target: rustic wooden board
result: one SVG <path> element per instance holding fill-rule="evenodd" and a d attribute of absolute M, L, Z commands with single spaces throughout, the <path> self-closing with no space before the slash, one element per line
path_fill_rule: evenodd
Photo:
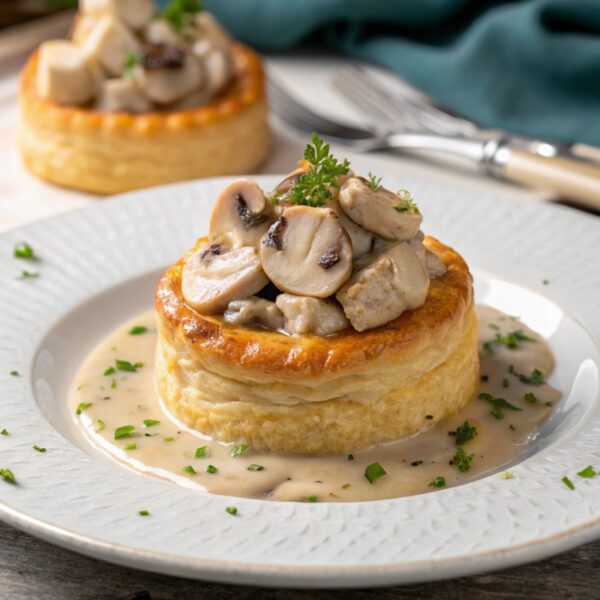
<path fill-rule="evenodd" d="M 205 583 L 146 573 L 101 562 L 55 547 L 0 523 L 0 600 L 181 600 L 186 599 L 237 600 L 388 600 L 399 598 L 442 598 L 446 600 L 503 600 L 519 598 L 538 599 L 584 599 L 600 597 L 600 540 L 564 554 L 541 562 L 486 575 L 412 586 L 354 591 L 306 591 L 251 588 Z"/>

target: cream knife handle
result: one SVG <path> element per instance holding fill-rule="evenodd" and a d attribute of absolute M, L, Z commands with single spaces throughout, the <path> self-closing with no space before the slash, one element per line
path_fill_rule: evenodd
<path fill-rule="evenodd" d="M 600 165 L 600 147 L 597 147 L 585 144 L 580 143 L 576 143 L 570 146 L 570 151 L 575 157 L 599 163 Z"/>
<path fill-rule="evenodd" d="M 501 173 L 506 179 L 531 187 L 549 191 L 563 198 L 571 200 L 592 209 L 600 211 L 600 166 L 589 162 L 573 160 L 561 156 L 553 157 L 545 157 L 518 149 L 513 149 L 505 153 L 502 160 Z"/>

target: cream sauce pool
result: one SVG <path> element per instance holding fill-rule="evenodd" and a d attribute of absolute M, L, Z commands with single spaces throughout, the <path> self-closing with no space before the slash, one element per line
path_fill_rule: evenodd
<path fill-rule="evenodd" d="M 106 338 L 88 357 L 77 376 L 71 397 L 74 414 L 94 442 L 114 458 L 137 471 L 210 493 L 283 501 L 360 501 L 412 495 L 460 484 L 506 466 L 520 456 L 535 437 L 537 427 L 551 412 L 562 393 L 542 381 L 553 369 L 553 357 L 544 339 L 516 319 L 489 307 L 478 306 L 481 387 L 477 395 L 460 413 L 439 422 L 432 416 L 430 428 L 419 434 L 347 455 L 318 457 L 272 455 L 216 442 L 188 429 L 165 411 L 154 388 L 153 365 L 156 337 L 153 312 L 149 312 L 122 326 Z M 376 463 L 387 473 L 371 483 L 365 475 L 365 468 Z"/>

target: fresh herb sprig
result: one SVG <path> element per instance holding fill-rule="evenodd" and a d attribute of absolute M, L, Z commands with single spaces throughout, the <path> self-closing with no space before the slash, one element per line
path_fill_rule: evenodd
<path fill-rule="evenodd" d="M 184 29 L 188 26 L 192 25 L 196 14 L 204 10 L 203 4 L 198 0 L 171 0 L 165 7 L 160 14 L 163 19 L 169 23 L 173 30 L 179 34 L 183 33 Z"/>
<path fill-rule="evenodd" d="M 500 333 L 496 333 L 495 338 L 484 343 L 483 348 L 489 355 L 494 355 L 497 348 L 502 346 L 512 350 L 515 349 L 520 348 L 523 342 L 535 342 L 535 340 L 527 335 L 520 329 L 508 333 L 504 335 Z"/>
<path fill-rule="evenodd" d="M 509 370 L 508 370 L 510 374 L 516 377 L 523 383 L 531 385 L 540 385 L 545 383 L 545 379 L 544 375 L 541 371 L 536 368 L 528 375 L 521 373 L 516 372 L 513 365 L 510 365 Z"/>
<path fill-rule="evenodd" d="M 371 190 L 376 191 L 379 187 L 381 183 L 382 179 L 382 177 L 378 177 L 370 172 L 368 174 L 367 183 Z"/>
<path fill-rule="evenodd" d="M 350 165 L 346 158 L 341 164 L 330 152 L 330 146 L 323 141 L 316 133 L 311 133 L 311 144 L 307 145 L 304 152 L 304 158 L 311 166 L 296 182 L 287 195 L 290 201 L 296 205 L 305 205 L 315 207 L 323 206 L 332 196 L 331 188 L 338 188 L 339 184 L 336 178 L 348 174 Z"/>
<path fill-rule="evenodd" d="M 503 398 L 497 398 L 488 393 L 479 393 L 479 399 L 487 402 L 492 405 L 492 409 L 490 413 L 493 416 L 498 420 L 504 419 L 504 414 L 503 410 L 521 411 L 523 409 L 512 404 Z"/>
<path fill-rule="evenodd" d="M 454 431 L 450 431 L 449 435 L 454 437 L 456 445 L 460 446 L 473 439 L 477 436 L 477 427 L 470 425 L 468 421 L 466 421 L 461 425 Z"/>
<path fill-rule="evenodd" d="M 470 464 L 474 458 L 474 454 L 467 455 L 462 446 L 459 446 L 456 451 L 454 455 L 452 460 L 454 465 L 457 467 L 460 472 L 465 472 L 469 470 Z"/>
<path fill-rule="evenodd" d="M 396 192 L 399 197 L 399 201 L 394 207 L 395 210 L 400 213 L 407 212 L 418 214 L 420 210 L 414 201 L 410 192 L 405 189 L 403 189 Z"/>

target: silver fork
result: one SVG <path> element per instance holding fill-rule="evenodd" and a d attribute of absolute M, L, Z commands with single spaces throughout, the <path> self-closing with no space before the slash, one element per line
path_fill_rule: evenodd
<path fill-rule="evenodd" d="M 456 155 L 467 159 L 476 164 L 486 174 L 528 186 L 549 191 L 560 197 L 574 201 L 594 210 L 600 210 L 600 167 L 594 164 L 577 161 L 561 156 L 547 157 L 536 154 L 498 133 L 493 132 L 486 136 L 442 135 L 407 130 L 395 132 L 385 128 L 363 128 L 332 120 L 311 110 L 299 102 L 279 83 L 271 77 L 268 81 L 268 92 L 270 105 L 275 114 L 294 127 L 305 132 L 315 131 L 336 142 L 358 151 L 391 150 L 411 151 L 424 150 Z"/>

